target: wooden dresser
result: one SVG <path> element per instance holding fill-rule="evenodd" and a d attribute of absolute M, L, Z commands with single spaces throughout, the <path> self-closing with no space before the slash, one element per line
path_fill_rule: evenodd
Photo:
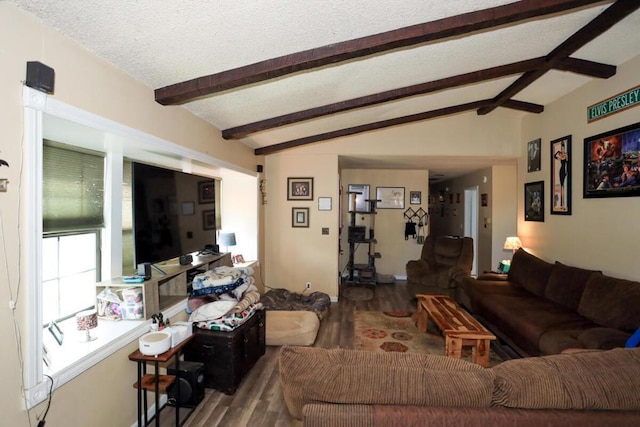
<path fill-rule="evenodd" d="M 227 394 L 234 394 L 241 381 L 265 352 L 265 312 L 261 309 L 242 325 L 231 332 L 215 331 L 194 328 L 194 339 L 184 350 L 184 358 L 188 361 L 201 362 L 205 364 L 205 387 L 212 388 Z"/>

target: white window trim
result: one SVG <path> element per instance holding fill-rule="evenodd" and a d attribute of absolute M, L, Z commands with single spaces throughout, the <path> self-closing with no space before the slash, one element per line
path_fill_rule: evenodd
<path fill-rule="evenodd" d="M 252 175 L 254 172 L 142 132 L 69 105 L 38 91 L 24 86 L 23 91 L 24 115 L 24 144 L 25 166 L 28 172 L 23 178 L 24 213 L 22 217 L 26 223 L 23 263 L 28 264 L 20 266 L 26 285 L 27 310 L 25 331 L 24 370 L 25 406 L 30 409 L 47 398 L 50 385 L 44 376 L 42 343 L 43 339 L 42 314 L 41 268 L 42 264 L 42 167 L 43 113 L 102 131 L 110 135 L 104 143 L 103 150 L 107 155 L 107 178 L 122 176 L 122 160 L 124 155 L 134 158 L 143 158 L 161 163 L 166 158 L 156 153 L 165 153 L 172 158 L 182 158 L 184 171 L 191 172 L 191 160 Z M 105 189 L 107 196 L 106 229 L 103 241 L 103 274 L 105 278 L 121 275 L 121 187 L 112 179 L 108 179 L 109 187 Z M 53 374 L 54 387 L 58 388 L 100 361 L 132 342 L 149 330 L 150 321 L 146 321 L 95 351 L 80 357 L 78 362 Z M 167 317 L 175 316 L 184 309 L 184 302 L 175 305 L 164 312 Z"/>

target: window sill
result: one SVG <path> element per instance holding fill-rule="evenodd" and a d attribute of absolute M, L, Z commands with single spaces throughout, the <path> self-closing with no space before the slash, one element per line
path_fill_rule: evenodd
<path fill-rule="evenodd" d="M 59 324 L 60 329 L 64 332 L 63 345 L 58 345 L 50 333 L 44 328 L 43 333 L 43 341 L 49 352 L 51 363 L 44 368 L 45 373 L 53 378 L 56 389 L 82 373 L 119 350 L 133 342 L 150 330 L 151 320 L 130 320 L 112 321 L 99 319 L 97 328 L 90 330 L 91 336 L 98 338 L 92 341 L 86 342 L 80 341 L 85 332 L 75 330 L 75 319 L 70 319 Z M 35 386 L 25 391 L 26 403 L 29 409 L 47 399 L 50 385 L 48 379 L 45 378 Z M 166 318 L 170 318 L 180 313 L 185 309 L 186 299 L 166 309 L 163 313 Z"/>

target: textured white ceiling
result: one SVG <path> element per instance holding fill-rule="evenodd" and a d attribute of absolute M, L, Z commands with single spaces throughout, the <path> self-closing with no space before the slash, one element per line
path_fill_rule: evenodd
<path fill-rule="evenodd" d="M 170 0 L 14 0 L 16 4 L 86 48 L 154 89 L 175 83 L 304 50 L 477 10 L 513 3 L 508 0 L 269 0 L 218 0 L 214 1 Z M 384 91 L 545 55 L 609 6 L 610 0 L 580 10 L 436 42 L 298 73 L 245 87 L 237 88 L 189 103 L 184 106 L 222 130 L 267 118 Z M 519 76 L 514 76 L 324 117 L 250 135 L 242 141 L 252 147 L 261 147 L 332 130 L 350 127 L 496 96 Z M 640 12 L 636 12 L 571 56 L 618 66 L 640 53 Z M 544 105 L 588 82 L 591 78 L 552 70 L 513 98 Z"/>

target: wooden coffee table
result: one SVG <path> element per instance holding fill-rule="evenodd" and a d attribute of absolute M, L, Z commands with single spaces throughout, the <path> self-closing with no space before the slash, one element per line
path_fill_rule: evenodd
<path fill-rule="evenodd" d="M 426 332 L 429 317 L 444 336 L 445 342 L 445 355 L 450 357 L 461 358 L 462 346 L 472 346 L 472 362 L 484 367 L 488 366 L 489 361 L 490 341 L 497 338 L 447 295 L 434 295 L 418 294 L 416 325 L 421 332 Z"/>

